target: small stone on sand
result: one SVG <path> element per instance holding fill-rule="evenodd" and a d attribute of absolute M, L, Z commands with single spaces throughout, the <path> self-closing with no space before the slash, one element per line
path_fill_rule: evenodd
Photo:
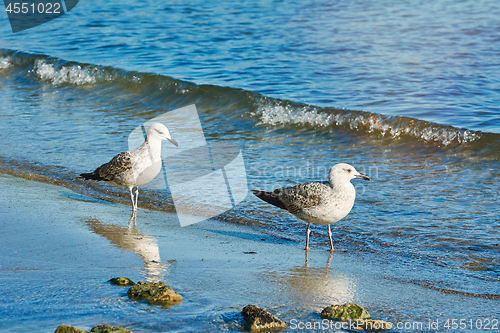
<path fill-rule="evenodd" d="M 131 280 L 127 278 L 119 277 L 115 278 L 113 278 L 108 281 L 109 282 L 112 284 L 119 286 L 132 286 L 136 284 Z"/>
<path fill-rule="evenodd" d="M 148 300 L 149 304 L 161 305 L 167 307 L 180 304 L 182 300 L 182 296 L 176 292 L 169 286 L 162 282 L 152 282 L 144 283 L 140 281 L 138 283 L 130 288 L 127 293 L 129 298 L 140 300 Z"/>
<path fill-rule="evenodd" d="M 55 333 L 133 333 L 133 332 L 122 327 L 115 327 L 108 325 L 99 325 L 92 328 L 90 332 L 78 329 L 78 328 L 71 326 L 65 325 L 61 325 L 56 329 Z"/>
<path fill-rule="evenodd" d="M 241 313 L 244 318 L 247 322 L 246 328 L 251 331 L 258 331 L 267 330 L 265 331 L 283 329 L 288 327 L 287 323 L 279 319 L 267 311 L 254 305 L 248 305 L 243 308 Z"/>
<path fill-rule="evenodd" d="M 60 325 L 60 326 L 56 328 L 55 333 L 88 333 L 87 331 L 81 330 L 75 327 L 67 325 Z"/>
<path fill-rule="evenodd" d="M 109 325 L 100 325 L 93 327 L 90 332 L 91 333 L 131 333 L 133 332 L 129 330 L 122 327 L 113 327 Z"/>
<path fill-rule="evenodd" d="M 371 315 L 363 308 L 359 305 L 355 303 L 347 303 L 343 305 L 332 305 L 324 309 L 321 313 L 321 318 L 326 319 L 330 319 L 342 321 L 348 321 L 350 320 L 355 321 L 359 319 L 365 320 L 366 319 L 370 319 Z"/>

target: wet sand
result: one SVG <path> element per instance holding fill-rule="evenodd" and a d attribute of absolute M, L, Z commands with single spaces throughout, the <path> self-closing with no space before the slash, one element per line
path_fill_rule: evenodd
<path fill-rule="evenodd" d="M 323 331 L 319 314 L 325 306 L 354 302 L 366 307 L 375 319 L 404 323 L 438 321 L 441 331 L 447 319 L 499 319 L 498 300 L 446 293 L 412 283 L 412 277 L 426 272 L 404 271 L 398 263 L 383 264 L 377 254 L 336 252 L 330 257 L 328 248 L 313 247 L 306 265 L 303 243 L 259 233 L 251 227 L 209 220 L 181 229 L 175 214 L 139 209 L 136 228 L 129 224 L 131 207 L 82 196 L 62 187 L 0 175 L 2 194 L 0 198 L 0 268 L 0 325 L 2 333 L 23 331 L 52 332 L 62 323 L 86 330 L 103 323 L 123 326 L 135 332 L 217 332 L 223 330 L 241 330 L 239 311 L 248 303 L 266 308 L 291 325 L 288 331 Z M 126 289 L 111 285 L 106 281 L 118 276 L 145 281 L 164 281 L 184 297 L 182 303 L 167 309 L 129 300 L 126 295 Z M 301 323 L 317 324 L 318 329 L 299 329 Z"/>

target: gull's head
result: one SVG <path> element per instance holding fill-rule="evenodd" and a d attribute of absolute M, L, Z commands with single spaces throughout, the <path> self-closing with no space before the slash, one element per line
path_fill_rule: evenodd
<path fill-rule="evenodd" d="M 147 132 L 147 137 L 149 138 L 153 138 L 157 139 L 161 141 L 163 140 L 167 140 L 169 141 L 176 146 L 178 146 L 178 143 L 172 138 L 168 129 L 166 126 L 160 123 L 155 123 L 150 126 L 150 127 Z"/>
<path fill-rule="evenodd" d="M 351 179 L 356 178 L 367 180 L 371 179 L 367 176 L 358 172 L 354 167 L 348 164 L 344 163 L 340 163 L 335 165 L 331 168 L 329 178 L 338 181 L 342 180 L 346 181 L 350 181 Z"/>

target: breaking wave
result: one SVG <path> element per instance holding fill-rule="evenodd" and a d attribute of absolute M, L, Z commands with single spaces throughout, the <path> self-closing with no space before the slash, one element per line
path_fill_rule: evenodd
<path fill-rule="evenodd" d="M 11 66 L 10 59 L 10 57 L 0 57 L 0 69 L 5 69 Z"/>
<path fill-rule="evenodd" d="M 39 81 L 48 81 L 54 85 L 71 84 L 77 85 L 88 84 L 92 84 L 109 81 L 112 81 L 116 78 L 106 73 L 103 69 L 93 66 L 88 66 L 85 68 L 79 65 L 59 66 L 42 59 L 36 59 L 32 72 Z"/>
<path fill-rule="evenodd" d="M 387 116 L 375 113 L 325 108 L 319 108 L 307 105 L 300 106 L 289 104 L 278 103 L 271 101 L 263 101 L 252 114 L 258 117 L 261 124 L 275 126 L 298 125 L 304 126 L 323 127 L 341 126 L 356 131 L 361 131 L 391 138 L 412 137 L 420 141 L 431 142 L 446 146 L 453 144 L 465 144 L 480 140 L 483 136 L 481 132 L 441 125 L 409 117 Z"/>
<path fill-rule="evenodd" d="M 128 71 L 107 66 L 102 66 L 72 62 L 43 55 L 0 49 L 0 69 L 17 69 L 16 75 L 21 75 L 29 79 L 58 86 L 71 85 L 75 86 L 109 84 L 121 93 L 123 88 L 141 92 L 144 99 L 158 99 L 160 105 L 168 103 L 185 104 L 200 103 L 219 113 L 216 117 L 240 117 L 249 116 L 259 119 L 259 125 L 275 127 L 300 126 L 312 127 L 319 131 L 341 128 L 364 135 L 395 139 L 405 138 L 410 140 L 441 146 L 465 146 L 475 144 L 474 149 L 483 150 L 487 145 L 494 144 L 487 152 L 497 151 L 500 146 L 500 134 L 487 133 L 438 124 L 414 118 L 401 116 L 389 116 L 376 113 L 320 107 L 267 97 L 255 92 L 238 89 L 208 85 L 198 85 L 162 75 Z"/>

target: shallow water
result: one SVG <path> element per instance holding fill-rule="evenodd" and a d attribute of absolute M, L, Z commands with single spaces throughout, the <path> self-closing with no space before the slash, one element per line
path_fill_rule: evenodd
<path fill-rule="evenodd" d="M 499 297 L 500 226 L 499 183 L 500 133 L 498 43 L 500 36 L 497 20 L 500 10 L 496 1 L 426 2 L 409 0 L 392 4 L 361 1 L 332 4 L 325 2 L 180 2 L 168 5 L 146 2 L 97 3 L 84 1 L 62 18 L 25 32 L 11 34 L 5 16 L 0 29 L 0 164 L 3 173 L 65 186 L 77 193 L 120 203 L 128 203 L 126 190 L 103 184 L 83 182 L 75 176 L 92 170 L 128 147 L 128 135 L 144 122 L 179 108 L 195 104 L 207 143 L 236 143 L 244 157 L 249 189 L 268 190 L 305 181 L 325 181 L 329 167 L 338 162 L 348 162 L 372 178 L 372 182 L 353 181 L 359 195 L 350 215 L 332 227 L 336 250 L 368 256 L 382 265 L 391 265 L 386 278 L 462 295 L 466 298 Z M 288 240 L 300 249 L 304 244 L 305 224 L 249 195 L 233 209 L 216 218 L 236 227 L 246 224 L 265 237 Z M 170 212 L 175 211 L 171 192 L 165 187 L 144 189 L 139 200 L 145 207 Z M 312 245 L 317 250 L 329 247 L 325 226 L 313 226 Z M 173 122 L 167 124 L 175 139 L 185 124 Z M 175 147 L 164 144 L 164 158 Z M 266 279 L 273 279 L 267 269 Z"/>
<path fill-rule="evenodd" d="M 0 256 L 0 280 L 3 300 L 0 304 L 0 324 L 3 332 L 37 331 L 52 332 L 62 323 L 88 329 L 101 323 L 124 326 L 135 332 L 200 332 L 241 331 L 242 319 L 239 313 L 244 306 L 250 303 L 265 307 L 291 325 L 288 331 L 325 331 L 319 314 L 325 306 L 353 301 L 365 305 L 373 317 L 399 324 L 403 329 L 393 331 L 420 331 L 403 328 L 405 324 L 422 325 L 438 321 L 441 329 L 449 318 L 484 320 L 498 318 L 498 300 L 456 293 L 451 294 L 424 287 L 434 273 L 423 267 L 406 266 L 403 259 L 388 263 L 380 254 L 354 251 L 348 252 L 338 251 L 329 256 L 329 252 L 320 248 L 311 249 L 306 264 L 301 242 L 258 233 L 251 227 L 210 220 L 183 228 L 178 225 L 175 214 L 139 209 L 136 228 L 129 224 L 129 208 L 90 198 L 57 186 L 2 176 L 0 184 L 12 194 L 0 199 L 2 205 L 0 229 L 11 237 L 3 238 Z M 134 280 L 165 281 L 184 297 L 182 302 L 169 309 L 127 299 L 126 288 L 111 285 L 106 281 L 115 276 L 126 276 Z M 298 329 L 309 322 L 318 329 Z"/>

